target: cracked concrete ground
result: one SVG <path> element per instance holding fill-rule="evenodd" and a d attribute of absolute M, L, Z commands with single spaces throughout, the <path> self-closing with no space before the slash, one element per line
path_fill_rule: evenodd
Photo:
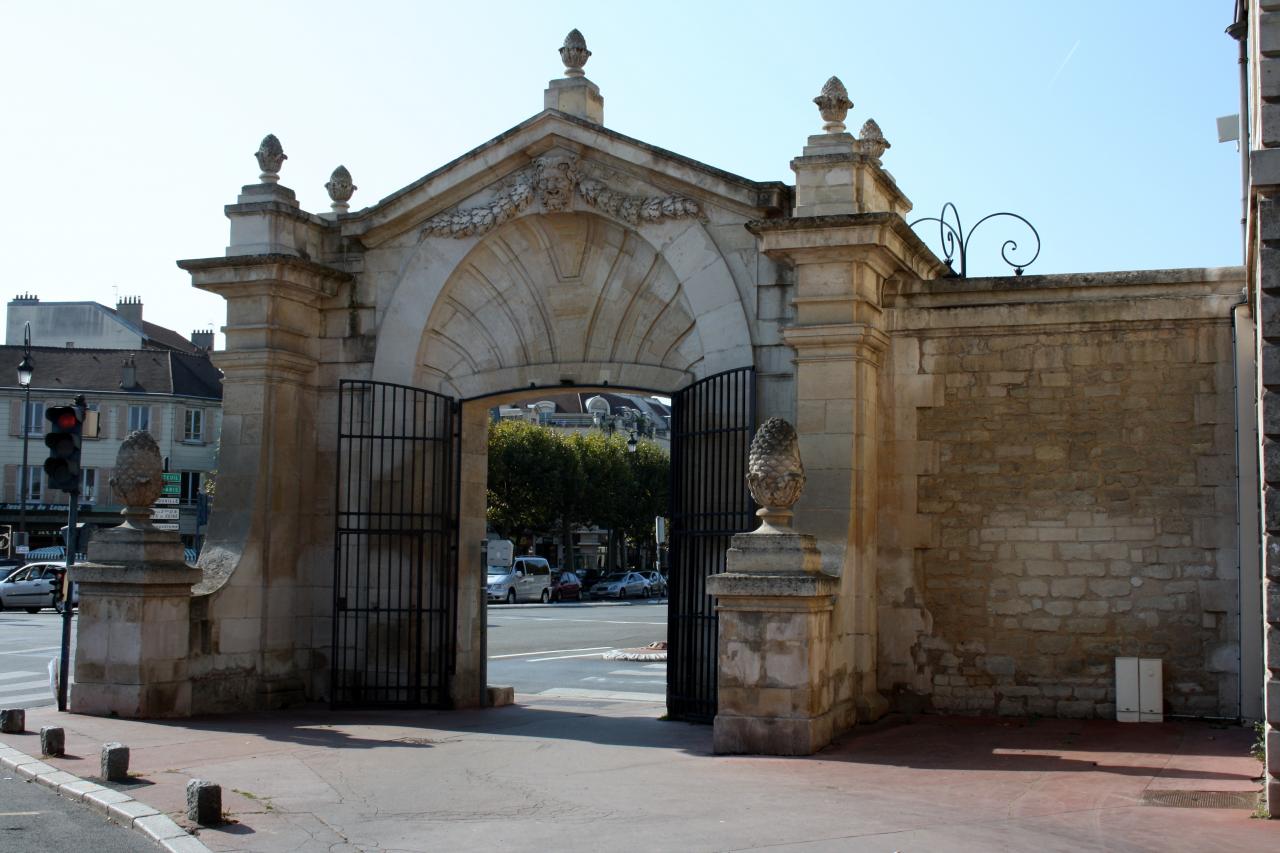
<path fill-rule="evenodd" d="M 235 823 L 197 833 L 205 844 L 218 851 L 658 850 L 951 851 L 1256 851 L 1280 849 L 1280 823 L 1251 819 L 1248 810 L 1159 807 L 1141 804 L 1143 793 L 1160 790 L 1253 791 L 1261 765 L 1247 755 L 1249 732 L 1197 723 L 1127 725 L 1104 721 L 1061 721 L 925 717 L 858 730 L 813 758 L 713 757 L 710 727 L 660 721 L 662 706 L 638 702 L 605 703 L 520 696 L 520 705 L 483 711 L 361 712 L 309 710 L 167 722 L 147 722 L 76 716 L 41 708 L 27 713 L 30 730 L 55 723 L 66 728 L 68 758 L 48 760 L 81 777 L 96 775 L 99 745 L 113 739 L 131 746 L 133 771 L 140 776 L 130 795 L 179 819 L 184 809 L 186 780 L 197 777 L 222 784 L 225 808 Z M 38 754 L 37 734 L 0 737 L 14 747 Z"/>

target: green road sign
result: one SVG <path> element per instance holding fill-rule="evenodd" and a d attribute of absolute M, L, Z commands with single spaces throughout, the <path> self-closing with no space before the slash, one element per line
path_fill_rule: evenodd
<path fill-rule="evenodd" d="M 165 483 L 162 487 L 162 495 L 180 495 L 180 486 L 177 484 L 173 484 Z"/>
<path fill-rule="evenodd" d="M 166 472 L 162 474 L 162 481 L 165 483 L 180 483 L 180 474 L 175 472 L 175 473 Z"/>

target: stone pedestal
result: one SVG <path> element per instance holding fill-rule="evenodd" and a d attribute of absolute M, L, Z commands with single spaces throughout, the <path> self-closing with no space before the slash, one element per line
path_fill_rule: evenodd
<path fill-rule="evenodd" d="M 71 578 L 79 584 L 80 599 L 74 677 L 68 704 L 71 712 L 132 718 L 183 717 L 190 715 L 191 687 L 187 672 L 191 588 L 201 577 L 201 572 L 184 564 L 182 544 L 175 533 L 125 525 L 98 533 L 89 548 L 90 561 L 71 567 Z"/>
<path fill-rule="evenodd" d="M 713 741 L 716 754 L 810 755 L 827 745 L 833 736 L 832 691 L 828 670 L 830 655 L 832 607 L 840 581 L 820 572 L 820 556 L 812 536 L 763 528 L 763 532 L 736 535 L 727 554 L 727 572 L 707 578 L 708 593 L 716 597 L 719 622 L 718 711 L 714 723 Z"/>

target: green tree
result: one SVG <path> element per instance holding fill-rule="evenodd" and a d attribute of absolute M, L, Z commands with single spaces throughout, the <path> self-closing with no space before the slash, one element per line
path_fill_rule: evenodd
<path fill-rule="evenodd" d="M 634 453 L 628 454 L 627 461 L 630 472 L 626 519 L 621 526 L 624 535 L 639 548 L 652 551 L 654 533 L 653 524 L 655 517 L 667 514 L 669 500 L 670 460 L 668 452 L 654 442 L 640 441 Z"/>
<path fill-rule="evenodd" d="M 496 533 L 506 538 L 513 538 L 524 532 L 542 533 L 556 528 L 563 502 L 564 471 L 573 466 L 573 461 L 558 436 L 549 430 L 523 421 L 504 421 L 490 426 L 488 446 L 488 480 L 487 521 Z"/>

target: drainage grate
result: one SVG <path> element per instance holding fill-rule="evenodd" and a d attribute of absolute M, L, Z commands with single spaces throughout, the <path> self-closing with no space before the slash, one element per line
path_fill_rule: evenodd
<path fill-rule="evenodd" d="M 1210 808 L 1254 810 L 1259 804 L 1259 793 L 1247 791 L 1207 791 L 1185 790 L 1160 790 L 1158 791 L 1146 791 L 1142 794 L 1141 801 L 1143 805 L 1186 808 Z"/>

